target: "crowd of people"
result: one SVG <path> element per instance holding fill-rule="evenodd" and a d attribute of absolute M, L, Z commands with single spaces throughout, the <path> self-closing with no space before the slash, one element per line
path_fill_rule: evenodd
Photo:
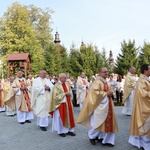
<path fill-rule="evenodd" d="M 138 78 L 135 74 L 136 71 L 134 67 L 130 67 L 127 75 L 123 77 L 120 75 L 113 74 L 109 75 L 108 69 L 104 67 L 99 70 L 98 74 L 94 75 L 90 82 L 83 71 L 76 80 L 70 77 L 69 74 L 61 73 L 56 77 L 47 75 L 46 70 L 41 70 L 38 77 L 37 75 L 34 79 L 30 74 L 27 79 L 25 79 L 21 70 L 17 71 L 16 77 L 11 76 L 7 79 L 0 79 L 0 112 L 6 112 L 6 116 L 13 116 L 17 114 L 17 121 L 22 125 L 26 123 L 30 123 L 36 115 L 37 125 L 43 131 L 47 131 L 47 126 L 48 128 L 51 117 L 52 119 L 52 131 L 56 131 L 60 137 L 64 137 L 68 135 L 75 136 L 74 130 L 76 123 L 81 124 L 89 128 L 88 137 L 92 145 L 96 145 L 96 141 L 100 141 L 104 145 L 111 147 L 113 147 L 115 143 L 115 133 L 118 132 L 118 126 L 114 111 L 114 102 L 116 101 L 117 105 L 123 105 L 122 113 L 127 116 L 131 116 L 130 136 L 128 142 L 137 147 L 145 150 L 149 150 L 150 144 L 150 65 L 145 64 L 141 66 L 141 73 Z M 79 107 L 80 112 L 75 122 L 73 107 Z"/>

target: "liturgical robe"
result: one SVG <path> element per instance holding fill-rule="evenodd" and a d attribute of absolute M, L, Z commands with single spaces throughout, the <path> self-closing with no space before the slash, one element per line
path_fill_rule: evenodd
<path fill-rule="evenodd" d="M 27 89 L 28 90 L 23 90 L 23 91 L 19 88 L 23 87 L 27 87 L 28 89 L 28 86 L 25 78 L 17 78 L 13 81 L 12 86 L 12 91 L 10 93 L 9 97 L 7 97 L 7 101 L 6 104 L 10 107 L 15 110 L 15 106 L 17 111 L 17 118 L 19 123 L 24 122 L 28 120 L 34 119 L 33 112 L 31 108 L 31 104 L 29 94 L 28 95 L 29 90 Z"/>
<path fill-rule="evenodd" d="M 131 143 L 133 145 L 138 147 L 138 148 L 142 147 L 146 150 L 149 150 L 150 148 L 150 82 L 149 78 L 142 74 L 141 74 L 139 79 L 137 83 L 134 100 L 134 105 L 131 122 L 130 129 L 130 134 L 129 143 Z"/>
<path fill-rule="evenodd" d="M 4 83 L 4 101 L 6 105 L 6 114 L 7 116 L 12 116 L 16 114 L 15 108 L 14 110 L 10 107 L 7 104 L 7 102 L 11 94 L 11 91 L 12 91 L 12 83 L 9 82 L 8 81 Z M 15 105 L 15 104 L 14 105 Z M 15 106 L 14 107 L 15 107 Z"/>
<path fill-rule="evenodd" d="M 134 75 L 129 72 L 128 73 L 125 79 L 124 89 L 124 93 L 123 98 L 124 106 L 122 112 L 124 115 L 131 115 L 132 113 L 133 106 L 135 87 L 136 83 L 136 79 Z"/>
<path fill-rule="evenodd" d="M 90 128 L 88 135 L 90 139 L 94 139 L 98 138 L 99 139 L 103 139 L 102 143 L 105 144 L 105 143 L 109 143 L 114 145 L 115 136 L 115 132 L 119 131 L 118 130 L 118 127 L 116 119 L 114 112 L 113 102 L 111 98 L 112 97 L 107 97 L 107 91 L 110 90 L 110 86 L 108 84 L 103 78 L 99 77 L 98 76 L 94 82 L 93 82 L 92 86 L 89 91 L 88 95 L 86 99 L 82 109 L 77 119 L 77 123 L 80 124 L 81 124 L 89 128 Z"/>
<path fill-rule="evenodd" d="M 37 77 L 39 78 L 37 78 L 33 80 L 32 89 L 32 93 L 31 106 L 34 112 L 34 113 L 37 117 L 37 125 L 41 127 L 47 127 L 49 122 L 49 104 L 50 94 L 52 90 L 53 86 L 54 85 L 50 82 L 51 81 L 45 78 Z M 49 86 L 50 90 L 49 91 L 45 90 L 45 85 Z"/>
<path fill-rule="evenodd" d="M 66 84 L 59 81 L 54 87 L 51 95 L 50 102 L 50 109 L 49 111 L 51 115 L 53 118 L 52 127 L 52 131 L 57 131 L 59 135 L 60 134 L 63 133 L 74 132 L 75 123 L 74 121 L 74 117 L 72 101 L 73 96 L 65 96 L 65 93 L 68 92 L 72 93 L 72 91 L 70 87 Z"/>

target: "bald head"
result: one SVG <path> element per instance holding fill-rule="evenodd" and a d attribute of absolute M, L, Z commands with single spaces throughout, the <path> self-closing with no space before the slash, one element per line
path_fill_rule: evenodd
<path fill-rule="evenodd" d="M 66 81 L 66 74 L 64 73 L 60 73 L 59 76 L 59 80 L 63 83 L 67 82 Z"/>
<path fill-rule="evenodd" d="M 12 82 L 13 84 L 14 78 L 15 80 L 14 76 L 10 76 L 9 80 L 11 84 Z"/>
<path fill-rule="evenodd" d="M 40 70 L 40 77 L 42 78 L 46 78 L 47 73 L 46 72 L 45 70 Z"/>
<path fill-rule="evenodd" d="M 31 79 L 32 79 L 32 75 L 29 75 L 28 78 Z"/>
<path fill-rule="evenodd" d="M 19 70 L 17 73 L 17 77 L 20 78 L 22 78 L 22 71 Z"/>
<path fill-rule="evenodd" d="M 83 72 L 82 71 L 80 75 L 83 79 L 85 77 L 85 73 Z"/>
<path fill-rule="evenodd" d="M 135 74 L 135 70 L 136 71 L 134 67 L 132 65 L 129 69 L 129 71 L 131 74 Z"/>

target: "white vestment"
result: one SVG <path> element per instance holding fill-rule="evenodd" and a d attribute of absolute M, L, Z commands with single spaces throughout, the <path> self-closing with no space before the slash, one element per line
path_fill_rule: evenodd
<path fill-rule="evenodd" d="M 10 107 L 6 105 L 6 115 L 8 116 L 12 116 L 16 114 L 16 111 L 11 108 Z"/>
<path fill-rule="evenodd" d="M 44 79 L 40 77 L 39 77 L 35 79 L 34 79 L 32 87 L 32 91 L 31 106 L 34 112 L 34 113 L 37 117 L 37 125 L 41 127 L 45 127 L 48 126 L 49 120 L 50 120 L 49 117 L 50 116 L 48 110 L 49 106 L 50 94 L 52 90 L 53 86 L 54 85 L 50 82 L 51 81 L 45 78 Z M 45 90 L 45 85 L 49 86 L 50 90 L 50 91 Z"/>
<path fill-rule="evenodd" d="M 60 134 L 63 133 L 74 132 L 74 128 L 70 128 L 70 129 L 63 126 L 62 121 L 60 117 L 59 111 L 57 108 L 54 112 L 53 116 L 52 127 L 52 131 L 57 131 L 59 135 Z"/>
<path fill-rule="evenodd" d="M 79 77 L 77 81 L 77 104 L 81 105 L 80 106 L 80 111 L 82 109 L 83 103 L 86 97 L 87 93 L 87 88 L 89 84 L 88 83 L 87 79 Z"/>
<path fill-rule="evenodd" d="M 88 132 L 88 135 L 89 139 L 97 139 L 97 138 L 99 139 L 103 139 L 102 142 L 104 144 L 108 143 L 114 145 L 115 139 L 115 133 L 104 133 L 97 130 L 95 130 L 94 119 L 94 112 L 91 116 L 90 120 L 91 128 Z M 100 105 L 99 106 L 102 104 L 103 104 L 107 103 L 108 99 L 107 101 L 107 95 L 102 101 Z"/>
<path fill-rule="evenodd" d="M 135 146 L 139 147 L 137 148 L 143 147 L 144 149 L 145 150 L 150 150 L 150 138 L 144 135 L 142 136 L 138 136 L 130 135 L 128 142 Z"/>
<path fill-rule="evenodd" d="M 34 119 L 33 111 L 26 112 L 22 111 L 19 111 L 17 106 L 17 102 L 16 104 L 16 108 L 17 112 L 16 110 L 17 114 L 17 119 L 19 123 L 24 122 L 27 120 L 31 120 Z M 16 97 L 21 95 L 22 94 L 20 89 L 16 92 L 15 96 Z M 23 78 L 17 78 L 20 80 L 26 80 Z M 29 90 L 27 90 L 28 92 L 29 95 Z M 15 102 L 16 102 L 16 98 L 15 98 Z"/>
<path fill-rule="evenodd" d="M 1 112 L 5 111 L 5 107 L 0 107 L 0 112 Z"/>
<path fill-rule="evenodd" d="M 33 111 L 27 112 L 19 111 L 17 108 L 17 119 L 19 123 L 24 122 L 27 120 L 31 120 L 34 119 Z"/>
<path fill-rule="evenodd" d="M 136 91 L 132 90 L 129 97 L 127 98 L 124 104 L 124 106 L 122 110 L 122 113 L 125 115 L 132 115 L 133 106 L 134 98 L 134 92 Z"/>

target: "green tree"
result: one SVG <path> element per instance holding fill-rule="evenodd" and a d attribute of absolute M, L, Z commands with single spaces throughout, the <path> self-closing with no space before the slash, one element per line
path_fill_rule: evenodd
<path fill-rule="evenodd" d="M 138 74 L 139 72 L 139 68 L 138 57 L 138 53 L 139 47 L 138 49 L 135 45 L 135 40 L 131 41 L 130 39 L 127 43 L 124 39 L 123 42 L 121 44 L 121 53 L 119 53 L 119 55 L 117 57 L 115 69 L 115 72 L 121 75 L 126 74 L 128 71 L 129 67 L 134 66 Z"/>
<path fill-rule="evenodd" d="M 60 75 L 58 74 L 62 72 L 66 73 L 69 72 L 69 61 L 67 52 L 65 47 L 60 45 L 57 45 L 53 43 L 50 43 L 47 47 L 44 52 L 44 58 L 45 68 L 49 74 L 52 74 L 58 76 L 56 75 Z"/>
<path fill-rule="evenodd" d="M 52 32 L 51 26 L 50 28 L 52 10 L 49 9 L 43 10 L 32 5 L 33 6 L 24 6 L 17 2 L 15 2 L 9 7 L 8 8 L 7 12 L 4 13 L 3 17 L 0 18 L 0 54 L 2 57 L 4 64 L 6 64 L 5 60 L 8 54 L 15 53 L 26 53 L 26 52 L 30 53 L 31 57 L 31 70 L 33 74 L 39 73 L 37 72 L 44 67 L 44 60 L 43 53 L 45 48 L 49 43 L 52 39 L 51 30 Z"/>
<path fill-rule="evenodd" d="M 95 49 L 94 51 L 96 59 L 95 66 L 95 73 L 98 73 L 99 69 L 103 67 L 104 62 L 103 57 L 101 52 L 100 54 L 100 52 L 96 46 L 95 46 L 94 50 Z"/>
<path fill-rule="evenodd" d="M 0 40 L 0 44 L 2 51 L 2 55 L 3 55 L 14 52 L 20 53 L 21 52 L 31 52 L 31 54 L 37 49 L 38 41 L 37 39 L 36 41 L 36 35 L 32 26 L 29 18 L 28 12 L 22 5 L 17 2 L 14 2 L 11 7 L 8 7 L 7 13 L 6 11 L 1 19 L 0 26 L 0 35 L 1 39 Z"/>
<path fill-rule="evenodd" d="M 71 72 L 69 70 L 69 57 L 67 51 L 67 50 L 64 45 L 61 47 L 61 64 L 62 72 L 67 73 Z"/>
<path fill-rule="evenodd" d="M 142 48 L 141 49 L 139 56 L 139 62 L 140 66 L 143 64 L 150 64 L 150 43 L 144 42 L 144 44 Z"/>
<path fill-rule="evenodd" d="M 53 14 L 53 10 L 49 8 L 42 9 L 37 7 L 33 5 L 28 5 L 30 6 L 26 6 L 27 10 L 28 10 L 31 23 L 34 27 L 34 29 L 36 33 L 36 37 L 39 41 L 43 49 L 49 45 L 49 42 L 51 42 L 53 38 L 52 33 L 51 35 L 52 29 L 51 27 L 52 21 L 51 15 Z"/>
<path fill-rule="evenodd" d="M 88 45 L 82 46 L 80 47 L 80 51 L 81 55 L 80 53 L 81 59 L 81 66 L 83 67 L 83 71 L 84 71 L 88 78 L 90 78 L 95 74 L 94 69 L 96 66 L 95 67 L 96 59 L 93 46 L 94 45 L 90 44 Z"/>
<path fill-rule="evenodd" d="M 102 63 L 103 61 L 102 66 L 108 68 L 106 69 L 110 70 L 109 60 L 106 55 L 107 53 L 106 54 L 106 50 L 103 46 L 102 51 Z"/>
<path fill-rule="evenodd" d="M 83 68 L 80 62 L 81 62 L 81 60 L 80 53 L 78 49 L 76 49 L 74 44 L 72 44 L 71 47 L 69 57 L 69 71 L 70 75 L 74 77 L 75 78 L 77 78 L 80 74 L 80 73 L 83 69 Z"/>
<path fill-rule="evenodd" d="M 44 61 L 45 65 L 44 68 L 47 72 L 49 74 L 55 75 L 55 70 L 56 66 L 55 61 L 55 47 L 54 43 L 50 43 L 45 49 L 44 54 Z"/>

